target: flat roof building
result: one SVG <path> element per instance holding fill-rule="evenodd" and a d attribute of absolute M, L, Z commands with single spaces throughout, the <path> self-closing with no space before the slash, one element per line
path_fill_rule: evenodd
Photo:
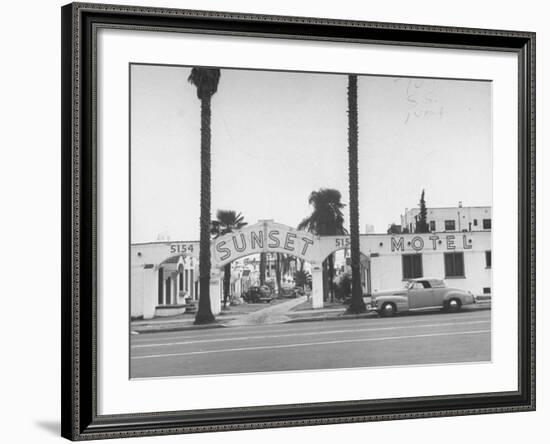
<path fill-rule="evenodd" d="M 427 221 L 430 232 L 442 232 L 453 231 L 462 232 L 491 230 L 492 222 L 492 210 L 490 206 L 462 206 L 461 201 L 457 207 L 427 207 Z M 401 217 L 401 228 L 403 232 L 414 233 L 416 230 L 416 225 L 418 221 L 420 212 L 420 208 L 413 208 L 409 209 L 405 209 L 405 213 Z"/>

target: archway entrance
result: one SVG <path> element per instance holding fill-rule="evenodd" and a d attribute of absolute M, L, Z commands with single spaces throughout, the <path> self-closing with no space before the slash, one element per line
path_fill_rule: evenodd
<path fill-rule="evenodd" d="M 306 271 L 312 276 L 307 281 L 307 285 L 312 287 L 311 293 L 315 301 L 314 306 L 322 306 L 322 279 L 317 279 L 321 270 L 319 266 L 319 237 L 307 232 L 301 231 L 269 220 L 265 220 L 253 225 L 247 226 L 236 232 L 227 234 L 212 241 L 212 256 L 213 272 L 221 274 L 226 264 L 249 257 L 257 257 L 260 265 L 260 259 L 266 262 L 263 266 L 267 266 L 264 279 L 264 270 L 259 275 L 259 285 L 263 284 L 267 277 L 275 281 L 275 287 L 282 287 L 284 276 L 279 276 L 282 261 L 289 257 L 293 258 L 294 266 L 298 268 L 296 264 L 307 263 L 310 270 Z M 214 287 L 211 279 L 211 291 L 219 295 L 219 288 Z M 287 275 L 287 283 L 292 283 L 294 276 Z M 283 288 L 275 288 L 274 291 L 279 291 Z M 299 267 L 303 270 L 303 266 Z"/>
<path fill-rule="evenodd" d="M 216 290 L 219 294 L 215 297 L 221 299 L 223 307 L 233 304 L 263 302 L 269 302 L 275 299 L 291 298 L 299 295 L 303 296 L 311 294 L 311 263 L 291 254 L 267 251 L 240 257 L 219 267 L 213 267 L 212 273 L 219 282 Z"/>
<path fill-rule="evenodd" d="M 350 236 L 319 236 L 268 220 L 263 220 L 233 233 L 229 233 L 211 241 L 210 301 L 213 314 L 219 314 L 222 308 L 223 296 L 223 270 L 226 265 L 245 258 L 266 256 L 269 266 L 269 277 L 277 280 L 276 267 L 277 258 L 292 257 L 297 269 L 302 269 L 301 263 L 307 264 L 307 285 L 311 290 L 312 308 L 322 308 L 325 302 L 324 291 L 326 284 L 323 279 L 323 261 L 330 255 L 340 250 L 350 249 Z M 132 315 L 150 318 L 161 312 L 174 312 L 173 307 L 189 305 L 199 300 L 199 243 L 195 241 L 160 241 L 132 245 L 131 259 L 132 275 Z M 294 276 L 282 274 L 280 286 L 296 284 Z M 365 271 L 363 293 L 370 291 L 370 271 Z M 336 265 L 345 269 L 347 264 L 343 262 Z M 365 264 L 369 264 L 368 257 L 364 255 Z"/>
<path fill-rule="evenodd" d="M 323 298 L 324 302 L 347 301 L 351 298 L 351 283 L 352 279 L 351 256 L 351 250 L 347 247 L 337 249 L 327 256 L 323 261 Z M 370 257 L 360 251 L 360 267 L 361 289 L 363 295 L 370 295 L 371 291 L 371 276 Z"/>
<path fill-rule="evenodd" d="M 327 290 L 331 290 L 329 297 L 334 298 L 334 281 L 337 273 L 350 271 L 350 267 L 346 264 L 347 258 L 338 251 L 349 251 L 350 245 L 350 236 L 319 236 L 268 220 L 263 220 L 253 225 L 247 226 L 238 231 L 221 236 L 212 242 L 212 255 L 213 273 L 220 273 L 226 264 L 251 255 L 270 255 L 276 258 L 280 255 L 292 256 L 299 260 L 310 264 L 310 275 L 312 304 L 313 308 L 322 308 L 327 298 Z M 370 293 L 370 265 L 369 256 L 362 254 L 362 269 L 363 293 Z M 329 257 L 334 273 L 327 274 L 326 264 Z M 219 294 L 220 289 L 212 287 L 214 294 Z M 342 255 L 337 264 L 335 258 Z"/>

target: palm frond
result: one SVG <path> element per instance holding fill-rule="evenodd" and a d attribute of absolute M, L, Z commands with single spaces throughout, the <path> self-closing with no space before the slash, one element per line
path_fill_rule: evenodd
<path fill-rule="evenodd" d="M 344 216 L 342 210 L 346 205 L 341 202 L 341 193 L 335 189 L 322 188 L 311 192 L 308 201 L 313 208 L 311 215 L 300 222 L 297 229 L 303 229 L 314 233 L 318 235 L 340 235 L 347 234 L 347 230 L 344 226 Z"/>
<path fill-rule="evenodd" d="M 211 221 L 211 234 L 216 238 L 232 232 L 238 230 L 247 225 L 242 214 L 237 212 L 233 210 L 218 210 L 216 214 L 216 219 Z"/>
<path fill-rule="evenodd" d="M 220 77 L 220 70 L 216 68 L 207 68 L 193 67 L 187 81 L 197 87 L 197 97 L 202 100 L 210 97 L 216 93 Z"/>

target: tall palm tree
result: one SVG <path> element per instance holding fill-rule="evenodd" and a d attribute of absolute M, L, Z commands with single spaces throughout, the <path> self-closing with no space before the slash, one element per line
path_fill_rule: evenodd
<path fill-rule="evenodd" d="M 360 261 L 358 211 L 358 109 L 357 100 L 358 94 L 357 79 L 357 75 L 349 75 L 347 96 L 348 100 L 348 149 L 349 171 L 350 219 L 351 266 L 352 276 L 352 293 L 351 302 L 347 312 L 352 313 L 362 313 L 366 311 L 366 307 L 362 295 L 362 290 L 360 270 L 361 265 Z"/>
<path fill-rule="evenodd" d="M 216 321 L 211 311 L 210 296 L 210 277 L 211 265 L 210 242 L 211 200 L 211 99 L 217 90 L 220 77 L 220 70 L 213 68 L 204 68 L 194 67 L 191 71 L 188 81 L 197 88 L 197 96 L 201 103 L 201 194 L 200 227 L 199 286 L 200 290 L 199 305 L 194 324 L 203 324 Z"/>
<path fill-rule="evenodd" d="M 214 239 L 237 230 L 238 230 L 247 225 L 247 222 L 244 222 L 244 218 L 241 214 L 231 210 L 218 210 L 216 215 L 217 219 L 211 221 L 211 228 L 210 233 L 214 238 Z M 223 300 L 224 308 L 226 308 L 230 290 L 231 276 L 231 263 L 227 263 L 224 267 L 223 292 Z"/>
<path fill-rule="evenodd" d="M 311 215 L 302 220 L 298 225 L 298 230 L 306 230 L 318 235 L 346 235 L 347 231 L 344 226 L 344 218 L 342 210 L 345 206 L 341 201 L 341 194 L 339 190 L 322 188 L 317 191 L 313 191 L 309 197 L 309 204 L 313 206 L 313 210 Z M 328 277 L 329 290 L 332 298 L 334 297 L 334 289 L 333 285 L 334 273 L 334 257 L 332 254 L 322 263 Z"/>

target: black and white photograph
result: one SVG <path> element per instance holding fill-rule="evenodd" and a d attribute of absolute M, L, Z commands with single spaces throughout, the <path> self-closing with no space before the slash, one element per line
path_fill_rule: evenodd
<path fill-rule="evenodd" d="M 130 166 L 129 203 L 130 214 L 129 375 L 131 379 L 403 366 L 450 365 L 491 362 L 492 352 L 492 291 L 492 199 L 493 192 L 492 81 L 485 79 L 455 79 L 384 76 L 365 73 L 335 73 L 133 63 L 129 65 Z"/>
<path fill-rule="evenodd" d="M 2 443 L 58 444 L 63 441 L 159 444 L 275 444 L 308 443 L 537 444 L 545 442 L 550 416 L 550 385 L 540 381 L 548 369 L 549 262 L 550 160 L 545 110 L 550 110 L 550 93 L 544 72 L 550 65 L 550 10 L 543 1 L 508 2 L 465 0 L 451 5 L 435 0 L 377 2 L 292 0 L 132 0 L 102 1 L 33 0 L 3 3 L 2 138 L 2 323 Z"/>

